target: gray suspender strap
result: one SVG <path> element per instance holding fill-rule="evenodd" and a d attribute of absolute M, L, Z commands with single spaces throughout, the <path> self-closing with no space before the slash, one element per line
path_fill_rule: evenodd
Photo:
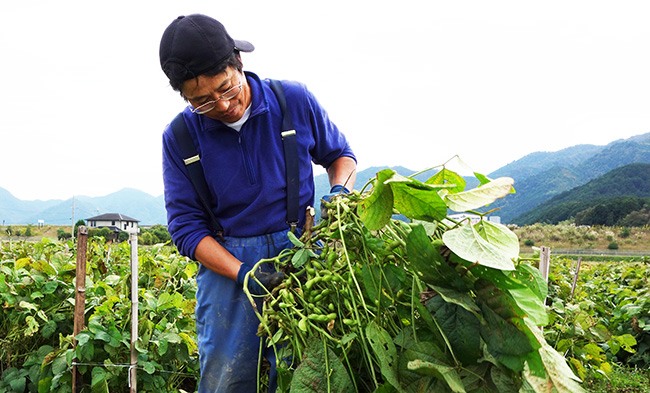
<path fill-rule="evenodd" d="M 270 80 L 270 85 L 278 100 L 283 117 L 282 124 L 282 137 L 285 161 L 286 179 L 287 188 L 286 192 L 287 210 L 286 222 L 290 225 L 292 231 L 295 230 L 299 220 L 299 165 L 296 132 L 293 126 L 292 118 L 290 112 L 287 107 L 284 91 L 280 81 L 276 80 Z"/>
<path fill-rule="evenodd" d="M 272 89 L 277 97 L 282 113 L 282 136 L 285 160 L 286 172 L 287 194 L 286 198 L 287 204 L 287 222 L 290 226 L 292 231 L 296 229 L 299 219 L 299 165 L 296 132 L 293 126 L 291 115 L 286 105 L 286 100 L 283 87 L 278 80 L 270 80 Z M 182 114 L 178 114 L 171 123 L 171 127 L 179 147 L 192 184 L 199 197 L 204 208 L 210 217 L 213 229 L 223 240 L 223 229 L 214 215 L 209 202 L 210 191 L 207 185 L 198 152 L 190 136 Z"/>

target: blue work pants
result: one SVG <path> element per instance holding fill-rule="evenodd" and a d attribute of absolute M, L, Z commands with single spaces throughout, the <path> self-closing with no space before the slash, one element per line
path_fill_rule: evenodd
<path fill-rule="evenodd" d="M 259 320 L 241 285 L 208 269 L 201 265 L 197 277 L 197 295 L 196 320 L 201 376 L 198 393 L 252 393 L 256 392 L 260 339 L 257 335 Z M 260 260 L 277 256 L 282 250 L 293 246 L 287 236 L 287 230 L 282 232 L 247 238 L 226 237 L 222 245 L 249 269 Z M 275 392 L 277 385 L 276 363 L 273 348 L 264 348 L 262 354 L 271 364 L 269 393 Z M 263 271 L 274 271 L 272 263 L 264 263 L 261 267 Z M 261 300 L 257 300 L 257 308 L 261 312 Z"/>

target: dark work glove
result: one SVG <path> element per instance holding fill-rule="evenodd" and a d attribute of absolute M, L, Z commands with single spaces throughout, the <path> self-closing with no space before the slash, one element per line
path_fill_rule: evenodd
<path fill-rule="evenodd" d="M 279 272 L 271 272 L 273 273 L 258 271 L 253 276 L 261 283 L 258 283 L 253 277 L 249 277 L 248 282 L 248 288 L 250 293 L 256 295 L 265 295 L 270 292 L 283 281 L 285 277 L 283 273 Z M 250 271 L 248 266 L 242 264 L 237 275 L 237 283 L 243 286 L 245 277 Z"/>
<path fill-rule="evenodd" d="M 321 218 L 328 219 L 328 209 L 324 206 L 323 201 L 328 202 L 335 196 L 344 193 L 348 193 L 350 192 L 347 188 L 342 185 L 335 185 L 331 188 L 330 192 L 322 197 L 320 206 L 321 212 Z"/>

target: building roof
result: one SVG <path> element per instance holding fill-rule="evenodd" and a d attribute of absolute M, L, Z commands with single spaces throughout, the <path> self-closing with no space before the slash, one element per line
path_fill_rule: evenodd
<path fill-rule="evenodd" d="M 129 217 L 119 213 L 107 213 L 96 216 L 85 219 L 88 221 L 92 220 L 95 221 L 118 221 L 135 222 L 139 222 L 139 220 Z"/>

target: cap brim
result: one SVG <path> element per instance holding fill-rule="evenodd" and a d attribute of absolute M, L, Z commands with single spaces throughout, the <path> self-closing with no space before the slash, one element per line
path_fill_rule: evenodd
<path fill-rule="evenodd" d="M 255 49 L 254 45 L 247 41 L 241 40 L 234 40 L 235 45 L 235 49 L 236 49 L 243 52 L 251 52 Z"/>

